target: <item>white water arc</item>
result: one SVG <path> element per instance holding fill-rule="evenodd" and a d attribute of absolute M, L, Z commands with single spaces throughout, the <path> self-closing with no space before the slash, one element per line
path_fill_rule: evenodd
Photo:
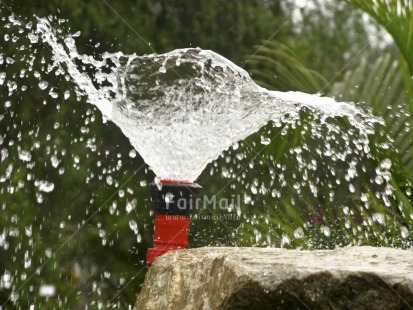
<path fill-rule="evenodd" d="M 59 39 L 55 30 L 46 19 L 39 19 L 35 34 L 51 47 L 55 67 L 65 65 L 77 87 L 78 94 L 87 96 L 88 100 L 99 108 L 104 116 L 116 124 L 129 139 L 133 147 L 137 150 L 159 178 L 163 179 L 193 181 L 198 177 L 208 163 L 214 160 L 227 148 L 257 131 L 270 121 L 280 121 L 287 117 L 294 117 L 305 107 L 323 120 L 329 117 L 344 116 L 348 118 L 349 122 L 367 135 L 371 132 L 371 124 L 378 121 L 350 103 L 336 101 L 332 98 L 298 92 L 280 92 L 267 90 L 254 83 L 248 73 L 225 58 L 211 51 L 196 48 L 180 49 L 164 54 L 152 54 L 143 56 L 105 53 L 97 59 L 91 56 L 78 54 L 73 36 Z M 91 67 L 95 73 L 91 76 L 81 70 L 81 65 Z"/>

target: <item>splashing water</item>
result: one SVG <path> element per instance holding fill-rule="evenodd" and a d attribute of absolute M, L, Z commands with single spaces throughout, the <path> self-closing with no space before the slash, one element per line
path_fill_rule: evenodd
<path fill-rule="evenodd" d="M 68 36 L 61 43 L 47 19 L 40 19 L 35 32 L 31 36 L 31 40 L 38 42 L 38 36 L 52 48 L 55 67 L 65 64 L 70 75 L 78 87 L 78 94 L 87 96 L 88 100 L 99 108 L 104 116 L 115 123 L 129 139 L 134 148 L 139 152 L 145 161 L 161 179 L 193 181 L 198 177 L 208 163 L 215 159 L 227 148 L 255 132 L 270 121 L 279 122 L 294 119 L 303 108 L 307 108 L 324 120 L 329 117 L 346 116 L 351 124 L 367 134 L 371 132 L 370 124 L 379 120 L 364 114 L 352 104 L 336 101 L 331 98 L 297 92 L 285 92 L 269 91 L 256 85 L 245 71 L 221 56 L 211 51 L 198 49 L 179 49 L 162 55 L 154 54 L 141 56 L 118 53 L 102 55 L 102 60 L 97 60 L 90 56 L 78 54 L 73 36 Z M 93 78 L 80 71 L 79 60 L 82 65 L 91 66 L 96 72 Z"/>
<path fill-rule="evenodd" d="M 380 159 L 370 152 L 369 137 L 380 120 L 349 103 L 337 102 L 333 99 L 296 92 L 273 92 L 257 86 L 245 71 L 216 53 L 199 49 L 183 49 L 160 55 L 125 55 L 119 52 L 92 56 L 80 54 L 76 47 L 77 34 L 64 36 L 57 18 L 39 19 L 26 25 L 11 17 L 5 20 L 10 37 L 4 37 L 5 42 L 16 42 L 9 50 L 6 44 L 0 46 L 0 84 L 4 108 L 0 112 L 0 161 L 0 207 L 3 223 L 0 229 L 0 246 L 5 258 L 0 264 L 0 289 L 10 290 L 10 302 L 27 306 L 26 300 L 46 296 L 41 289 L 47 282 L 56 286 L 56 308 L 68 304 L 64 292 L 67 279 L 93 285 L 84 295 L 103 308 L 113 307 L 118 301 L 112 294 L 113 283 L 123 288 L 132 278 L 151 238 L 150 225 L 151 208 L 145 187 L 153 175 L 143 169 L 132 178 L 132 171 L 140 161 L 137 151 L 159 178 L 192 181 L 200 176 L 205 192 L 215 196 L 218 207 L 194 211 L 191 246 L 219 245 L 268 246 L 299 248 L 322 248 L 353 244 L 365 244 L 410 247 L 413 213 L 401 204 L 396 205 L 391 170 L 392 164 L 384 151 Z M 81 96 L 96 106 L 105 118 L 116 124 L 129 139 L 135 150 L 116 141 L 99 137 L 106 127 L 93 121 L 101 116 L 81 101 Z M 92 258 L 118 252 L 131 258 L 130 271 L 113 267 L 114 258 L 100 264 Z M 71 238 L 87 226 L 92 228 L 79 234 L 88 238 L 79 241 L 79 250 L 75 254 L 70 247 Z M 385 137 L 385 144 L 376 146 L 379 152 L 391 148 L 391 142 Z M 38 283 L 43 283 L 38 294 L 31 298 Z M 116 130 L 109 137 L 121 137 Z M 36 113 L 43 113 L 37 123 Z M 296 134 L 301 137 L 296 144 L 294 140 Z M 62 260 L 52 265 L 54 257 Z M 102 255 L 93 252 L 100 247 Z M 32 301 L 41 306 L 45 301 Z M 73 291 L 75 301 L 80 294 Z M 109 300 L 104 306 L 101 300 Z"/>

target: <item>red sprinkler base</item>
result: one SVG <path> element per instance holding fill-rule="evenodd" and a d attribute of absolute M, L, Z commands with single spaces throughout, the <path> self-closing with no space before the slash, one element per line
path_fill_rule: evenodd
<path fill-rule="evenodd" d="M 146 260 L 148 264 L 152 264 L 153 260 L 157 257 L 171 250 L 183 249 L 188 246 L 188 236 L 190 220 L 190 216 L 180 215 L 156 214 L 155 218 L 154 229 L 154 247 L 148 249 L 147 254 Z"/>
<path fill-rule="evenodd" d="M 147 264 L 152 264 L 155 258 L 171 250 L 185 249 L 188 245 L 188 236 L 190 220 L 190 212 L 193 207 L 192 204 L 198 193 L 201 187 L 195 183 L 171 181 L 162 181 L 160 185 L 153 183 L 149 185 L 155 212 L 154 229 L 154 248 L 148 248 L 146 260 Z"/>

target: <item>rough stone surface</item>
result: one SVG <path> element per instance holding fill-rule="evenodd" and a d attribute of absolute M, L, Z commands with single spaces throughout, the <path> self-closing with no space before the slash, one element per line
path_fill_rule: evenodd
<path fill-rule="evenodd" d="M 305 251 L 268 248 L 202 248 L 170 252 L 157 258 L 149 270 L 135 306 L 135 310 L 154 309 L 283 309 L 413 309 L 413 250 L 403 250 L 387 248 L 361 247 L 350 247 L 334 250 Z"/>

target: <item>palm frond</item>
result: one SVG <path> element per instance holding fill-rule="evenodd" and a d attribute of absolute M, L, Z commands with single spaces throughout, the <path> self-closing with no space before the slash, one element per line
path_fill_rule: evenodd
<path fill-rule="evenodd" d="M 247 57 L 246 64 L 255 81 L 262 86 L 271 89 L 285 91 L 302 91 L 310 93 L 315 93 L 322 89 L 327 83 L 326 79 L 318 72 L 310 69 L 304 65 L 293 51 L 285 45 L 277 41 L 273 40 L 271 41 L 266 41 L 263 46 L 257 47 L 257 53 Z"/>
<path fill-rule="evenodd" d="M 329 95 L 335 97 L 340 100 L 359 102 L 375 114 L 383 118 L 386 124 L 387 133 L 394 142 L 394 145 L 400 155 L 400 159 L 404 173 L 411 178 L 413 178 L 413 143 L 412 134 L 410 130 L 410 117 L 408 105 L 406 99 L 405 85 L 403 81 L 402 67 L 399 61 L 395 60 L 388 54 L 377 59 L 370 69 L 367 59 L 363 58 L 356 69 L 347 71 L 342 82 L 334 83 Z"/>
<path fill-rule="evenodd" d="M 404 89 L 405 89 L 405 100 L 407 109 L 410 115 L 400 115 L 404 121 L 410 124 L 410 128 L 413 128 L 413 120 L 411 116 L 413 113 L 413 26 L 413 0 L 396 0 L 392 1 L 380 0 L 346 0 L 352 5 L 365 11 L 387 30 L 394 40 L 401 53 L 401 66 L 400 70 L 402 75 Z M 413 165 L 412 161 L 413 155 L 412 142 L 400 141 L 397 138 L 396 145 L 403 146 L 400 150 L 403 157 L 403 163 L 407 164 L 406 170 L 411 171 Z M 413 133 L 407 134 L 405 132 L 404 137 L 410 136 L 410 140 L 413 141 Z"/>
<path fill-rule="evenodd" d="M 412 12 L 413 8 L 413 0 L 396 0 L 392 1 L 384 0 L 348 0 L 346 1 L 356 7 L 361 9 L 370 15 L 390 33 L 408 64 L 410 73 L 413 73 L 413 16 Z"/>

